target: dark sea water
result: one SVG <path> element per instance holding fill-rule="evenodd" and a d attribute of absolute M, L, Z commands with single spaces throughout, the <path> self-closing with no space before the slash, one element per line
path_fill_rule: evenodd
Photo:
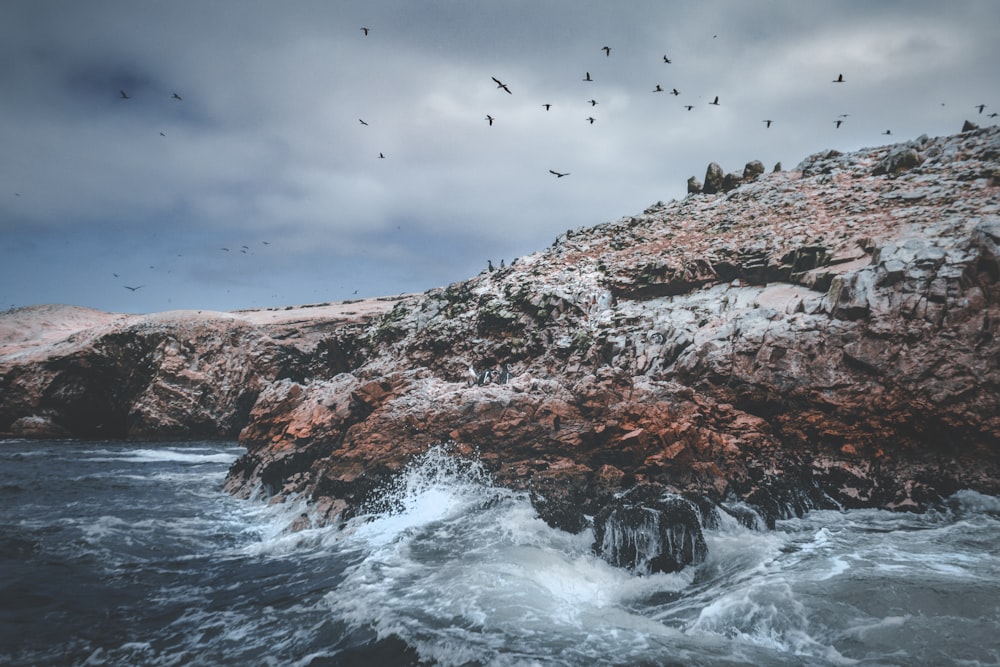
<path fill-rule="evenodd" d="M 232 499 L 220 491 L 227 468 L 243 450 L 231 443 L 130 443 L 0 441 L 0 665 L 1000 665 L 1000 499 L 961 491 L 938 510 L 918 515 L 871 511 L 818 511 L 761 532 L 728 521 L 705 532 L 711 555 L 705 564 L 673 575 L 634 576 L 590 555 L 591 533 L 573 536 L 549 528 L 537 518 L 525 496 L 493 487 L 481 468 L 433 449 L 385 492 L 391 512 L 376 513 L 342 531 L 326 528 L 290 533 L 285 527 L 306 508 Z"/>

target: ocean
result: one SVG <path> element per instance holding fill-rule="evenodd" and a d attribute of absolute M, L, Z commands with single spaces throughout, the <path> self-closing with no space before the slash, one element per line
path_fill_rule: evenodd
<path fill-rule="evenodd" d="M 766 530 L 749 528 L 725 516 L 706 530 L 708 561 L 678 573 L 641 576 L 611 566 L 591 553 L 592 533 L 572 535 L 550 528 L 538 518 L 525 495 L 494 486 L 478 462 L 455 459 L 443 448 L 432 448 L 382 493 L 381 501 L 342 530 L 330 527 L 288 531 L 288 525 L 309 510 L 303 503 L 234 499 L 220 490 L 228 467 L 244 450 L 228 442 L 156 443 L 0 440 L 0 665 L 686 665 L 998 665 L 1000 655 L 1000 499 L 964 490 L 930 512 L 915 514 L 870 510 L 814 511 Z"/>

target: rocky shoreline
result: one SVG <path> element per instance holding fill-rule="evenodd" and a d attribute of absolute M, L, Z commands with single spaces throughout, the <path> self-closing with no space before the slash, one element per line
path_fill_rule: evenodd
<path fill-rule="evenodd" d="M 701 558 L 698 527 L 722 512 L 767 524 L 814 507 L 923 509 L 962 487 L 1000 494 L 1000 131 L 995 127 L 841 154 L 831 151 L 810 156 L 792 170 L 764 173 L 755 166 L 714 194 L 695 193 L 612 223 L 565 232 L 548 249 L 454 285 L 420 294 L 309 310 L 144 316 L 80 315 L 87 323 L 63 338 L 14 340 L 17 322 L 38 314 L 25 308 L 0 314 L 0 432 L 16 437 L 236 437 L 248 450 L 230 471 L 225 487 L 236 495 L 307 496 L 313 507 L 311 522 L 344 521 L 415 456 L 445 442 L 456 456 L 477 456 L 500 484 L 529 492 L 539 514 L 554 526 L 575 532 L 594 525 L 597 550 L 616 562 L 646 571 L 675 569 Z M 626 544 L 640 530 L 658 532 L 669 552 L 638 557 Z M 632 527 L 608 543 L 609 520 Z"/>

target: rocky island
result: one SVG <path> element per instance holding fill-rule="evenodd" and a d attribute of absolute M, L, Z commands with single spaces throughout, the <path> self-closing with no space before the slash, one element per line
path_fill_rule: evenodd
<path fill-rule="evenodd" d="M 303 522 L 339 522 L 361 511 L 387 482 L 427 448 L 445 444 L 455 457 L 477 457 L 500 485 L 527 491 L 538 514 L 553 526 L 576 532 L 593 527 L 598 554 L 639 571 L 671 571 L 704 557 L 700 527 L 722 513 L 765 525 L 812 508 L 924 509 L 960 488 L 1000 492 L 1000 129 L 969 127 L 959 134 L 843 153 L 813 154 L 791 170 L 766 171 L 757 162 L 732 175 L 710 165 L 703 184 L 692 177 L 688 196 L 606 224 L 566 231 L 547 249 L 431 292 L 351 302 L 229 313 L 181 311 L 151 315 L 119 315 L 62 306 L 25 307 L 0 314 L 0 433 L 8 437 L 165 438 L 238 438 L 248 451 L 231 468 L 225 487 L 234 494 L 308 498 L 313 510 Z"/>

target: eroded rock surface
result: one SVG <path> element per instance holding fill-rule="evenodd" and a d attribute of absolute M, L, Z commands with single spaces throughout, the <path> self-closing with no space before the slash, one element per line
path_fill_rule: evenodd
<path fill-rule="evenodd" d="M 306 495 L 321 521 L 344 520 L 415 455 L 446 441 L 457 455 L 478 456 L 499 483 L 528 492 L 539 514 L 554 526 L 579 532 L 604 512 L 642 513 L 618 506 L 630 489 L 656 488 L 661 498 L 713 503 L 742 520 L 768 523 L 816 507 L 921 508 L 960 488 L 1000 493 L 1000 131 L 989 128 L 844 154 L 828 151 L 807 158 L 793 170 L 766 173 L 756 164 L 725 194 L 712 169 L 701 191 L 614 222 L 566 232 L 548 249 L 450 286 L 384 303 L 382 310 L 355 317 L 303 313 L 278 325 L 234 316 L 178 321 L 165 317 L 118 321 L 113 317 L 35 350 L 0 348 L 0 431 L 21 435 L 238 436 L 249 451 L 231 469 L 226 488 L 236 494 Z M 513 372 L 504 382 L 481 371 L 505 365 Z M 655 563 L 668 571 L 688 556 Z"/>

